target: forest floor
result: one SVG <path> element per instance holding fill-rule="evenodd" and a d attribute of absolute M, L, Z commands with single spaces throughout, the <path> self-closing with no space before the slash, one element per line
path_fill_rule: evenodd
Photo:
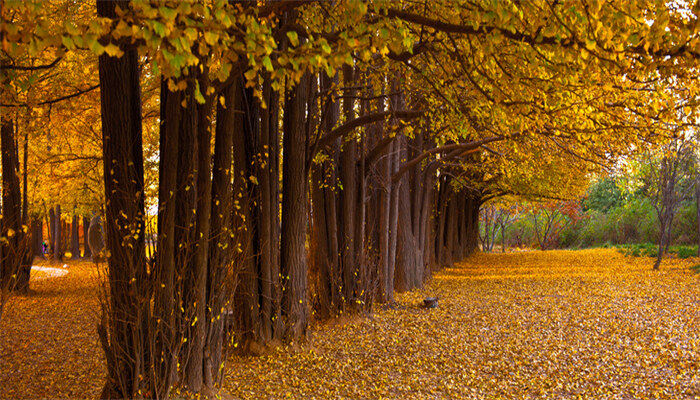
<path fill-rule="evenodd" d="M 351 318 L 314 325 L 308 343 L 296 349 L 281 348 L 256 357 L 233 356 L 228 362 L 223 387 L 232 398 L 261 399 L 380 399 L 542 399 L 636 399 L 641 398 L 700 399 L 700 275 L 690 270 L 699 260 L 667 260 L 658 272 L 651 271 L 652 258 L 627 257 L 612 249 L 585 250 L 475 255 L 454 267 L 438 272 L 424 290 L 398 295 L 395 308 L 377 307 L 371 316 Z M 34 281 L 32 295 L 14 298 L 7 307 L 0 328 L 0 398 L 96 398 L 106 371 L 94 328 L 99 312 L 97 272 L 90 263 L 70 263 L 70 272 L 65 276 Z M 419 308 L 423 296 L 440 296 L 438 309 Z"/>

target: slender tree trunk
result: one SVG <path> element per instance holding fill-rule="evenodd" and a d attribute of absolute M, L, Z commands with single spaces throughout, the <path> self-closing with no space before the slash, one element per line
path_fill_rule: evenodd
<path fill-rule="evenodd" d="M 181 346 L 178 337 L 176 301 L 179 297 L 179 291 L 176 286 L 176 257 L 177 251 L 175 229 L 177 204 L 176 199 L 178 179 L 179 130 L 181 125 L 182 103 L 183 98 L 182 93 L 169 91 L 165 79 L 161 79 L 160 105 L 161 109 L 159 187 L 157 267 L 153 274 L 156 282 L 154 296 L 154 314 L 158 322 L 156 328 L 154 367 L 157 375 L 163 380 L 156 385 L 156 392 L 168 397 L 171 380 L 175 379 L 177 358 Z"/>
<path fill-rule="evenodd" d="M 234 104 L 235 114 L 235 125 L 238 132 L 233 139 L 233 158 L 234 166 L 233 187 L 234 205 L 233 225 L 235 245 L 238 255 L 236 264 L 238 265 L 237 276 L 238 284 L 235 297 L 236 329 L 245 351 L 251 344 L 259 341 L 261 329 L 260 318 L 260 284 L 258 266 L 256 261 L 257 253 L 255 248 L 256 210 L 257 191 L 250 179 L 254 172 L 251 165 L 254 161 L 253 134 L 255 129 L 252 121 L 253 117 L 243 84 L 242 79 L 237 79 L 235 84 L 237 93 Z"/>
<path fill-rule="evenodd" d="M 449 190 L 448 185 L 449 181 L 444 176 L 440 178 L 439 185 L 439 189 L 437 207 L 437 220 L 435 244 L 435 261 L 438 267 L 442 268 L 446 264 L 444 259 L 445 253 L 444 249 L 445 243 L 445 238 L 446 222 L 448 199 L 448 192 Z"/>
<path fill-rule="evenodd" d="M 269 241 L 271 250 L 270 255 L 270 275 L 272 279 L 270 283 L 271 299 L 272 340 L 280 340 L 284 333 L 283 329 L 282 310 L 281 304 L 282 298 L 281 267 L 281 247 L 280 243 L 281 237 L 280 204 L 280 125 L 280 98 L 278 92 L 271 90 L 268 103 L 269 111 L 269 151 L 270 157 L 269 161 L 270 209 L 270 216 L 271 220 Z"/>
<path fill-rule="evenodd" d="M 56 224 L 55 211 L 53 206 L 49 208 L 48 217 L 47 231 L 48 235 L 48 250 L 51 255 L 54 253 L 55 241 Z"/>
<path fill-rule="evenodd" d="M 272 198 L 273 186 L 277 184 L 278 176 L 271 174 L 272 168 L 271 142 L 277 139 L 272 126 L 278 122 L 271 119 L 277 99 L 273 95 L 269 76 L 265 76 L 263 86 L 263 97 L 267 103 L 267 107 L 260 109 L 260 118 L 259 143 L 261 154 L 261 159 L 256 165 L 256 175 L 259 181 L 260 193 L 258 206 L 259 214 L 257 228 L 259 244 L 259 261 L 261 282 L 260 303 L 262 325 L 261 332 L 263 341 L 270 342 L 276 337 L 275 326 L 275 316 L 280 304 L 274 300 L 278 285 L 279 274 L 273 274 L 273 253 L 279 250 L 271 248 L 273 231 L 273 226 L 276 222 L 276 216 L 272 215 L 272 203 L 277 201 Z"/>
<path fill-rule="evenodd" d="M 340 270 L 340 253 L 339 249 L 338 212 L 337 206 L 339 186 L 337 180 L 338 155 L 340 148 L 340 139 L 337 139 L 327 150 L 327 159 L 313 166 L 312 179 L 313 184 L 312 191 L 313 213 L 312 233 L 313 237 L 313 258 L 317 275 L 317 281 L 319 308 L 319 314 L 321 318 L 328 318 L 339 312 L 342 307 L 341 299 L 342 281 Z M 336 126 L 340 113 L 339 102 L 334 99 L 332 89 L 338 82 L 337 77 L 330 78 L 325 74 L 321 74 L 321 92 L 329 97 L 323 99 L 322 104 L 320 129 L 323 134 L 327 134 Z"/>
<path fill-rule="evenodd" d="M 184 372 L 181 383 L 188 389 L 194 392 L 201 392 L 204 388 L 204 357 L 203 353 L 207 328 L 211 322 L 205 319 L 206 301 L 207 269 L 210 231 L 211 189 L 211 109 L 213 104 L 211 96 L 206 96 L 203 104 L 193 104 L 195 113 L 196 122 L 195 136 L 196 162 L 193 173 L 196 180 L 194 190 L 196 198 L 195 205 L 193 249 L 184 284 L 188 289 L 185 304 L 186 315 L 188 322 L 185 328 L 185 337 L 187 341 L 182 345 L 185 349 L 186 358 L 179 363 L 184 364 Z M 205 71 L 198 76 L 200 88 L 205 88 L 209 86 Z"/>
<path fill-rule="evenodd" d="M 408 174 L 404 174 L 400 181 L 397 182 L 399 194 L 398 209 L 398 243 L 397 258 L 395 272 L 395 286 L 397 291 L 402 292 L 412 289 L 413 277 L 417 251 L 413 235 L 411 212 L 411 208 L 410 183 Z M 405 147 L 401 137 L 399 141 L 401 149 L 401 158 L 406 159 Z"/>
<path fill-rule="evenodd" d="M 393 296 L 389 291 L 390 286 L 388 281 L 390 277 L 389 265 L 390 263 L 389 254 L 390 219 L 391 209 L 391 194 L 392 188 L 391 179 L 391 175 L 393 143 L 389 147 L 388 154 L 382 157 L 378 164 L 379 172 L 380 195 L 379 242 L 380 266 L 379 271 L 381 300 L 384 302 L 389 302 Z"/>
<path fill-rule="evenodd" d="M 284 122 L 282 228 L 281 245 L 281 260 L 283 284 L 283 294 L 282 311 L 285 322 L 285 340 L 292 341 L 303 339 L 306 334 L 308 322 L 307 289 L 307 265 L 305 244 L 307 221 L 306 203 L 307 183 L 306 158 L 307 143 L 305 120 L 309 80 L 309 75 L 305 74 L 297 85 L 290 89 L 285 103 Z"/>
<path fill-rule="evenodd" d="M 29 130 L 27 129 L 24 134 L 23 147 L 23 170 L 22 205 L 22 223 L 27 226 L 28 220 L 28 175 L 28 138 Z"/>
<path fill-rule="evenodd" d="M 357 189 L 356 170 L 357 148 L 355 140 L 351 138 L 342 144 L 339 162 L 339 175 L 342 188 L 340 192 L 340 243 L 342 274 L 342 290 L 344 302 L 351 302 L 354 297 L 354 291 L 357 275 L 357 268 L 354 239 L 355 235 L 355 219 L 357 203 Z M 354 102 L 353 97 L 355 90 L 346 89 L 343 104 L 343 111 L 346 121 L 353 119 L 354 115 Z M 353 69 L 350 65 L 343 68 L 344 83 L 347 88 L 355 85 Z"/>
<path fill-rule="evenodd" d="M 104 165 L 104 175 L 106 203 L 105 216 L 106 247 L 109 252 L 108 263 L 109 298 L 98 332 L 106 355 L 108 375 L 101 397 L 105 399 L 145 397 L 152 395 L 148 391 L 142 392 L 143 378 L 149 371 L 146 341 L 150 336 L 147 330 L 147 321 L 149 310 L 147 291 L 148 284 L 145 251 L 144 180 L 142 141 L 141 106 L 138 55 L 135 44 L 122 43 L 121 48 L 124 53 L 120 58 L 112 57 L 105 53 L 99 57 L 99 67 Z M 99 17 L 116 18 L 116 1 L 102 1 L 96 4 Z"/>
<path fill-rule="evenodd" d="M 90 218 L 86 216 L 83 216 L 82 220 L 83 228 L 83 258 L 87 259 L 92 257 L 91 251 L 88 240 L 89 236 L 88 232 L 90 223 Z"/>
<path fill-rule="evenodd" d="M 399 182 L 394 182 L 389 178 L 390 193 L 389 228 L 389 241 L 387 258 L 388 260 L 388 272 L 386 278 L 386 293 L 390 296 L 387 302 L 391 305 L 394 301 L 394 286 L 397 257 L 398 224 L 399 216 L 399 195 L 400 187 Z M 400 154 L 398 144 L 394 141 L 391 164 L 391 176 L 399 170 L 400 162 Z"/>
<path fill-rule="evenodd" d="M 225 315 L 222 315 L 226 307 L 226 293 L 231 289 L 227 280 L 227 267 L 231 260 L 231 231 L 232 197 L 231 174 L 233 140 L 235 129 L 235 107 L 236 85 L 231 84 L 220 93 L 224 100 L 224 104 L 218 103 L 216 111 L 216 122 L 213 164 L 212 198 L 211 205 L 211 234 L 212 242 L 209 257 L 207 291 L 207 321 L 211 321 L 204 348 L 205 382 L 207 386 L 212 386 L 221 379 L 223 359 L 223 348 Z"/>
<path fill-rule="evenodd" d="M 80 251 L 79 232 L 79 216 L 75 213 L 72 220 L 71 229 L 71 252 L 73 260 L 77 259 L 81 257 Z"/>
<path fill-rule="evenodd" d="M 55 210 L 54 216 L 55 220 L 54 225 L 55 230 L 53 234 L 54 245 L 53 247 L 54 261 L 61 261 L 63 255 L 62 236 L 62 230 L 61 209 L 60 205 L 56 205 Z"/>

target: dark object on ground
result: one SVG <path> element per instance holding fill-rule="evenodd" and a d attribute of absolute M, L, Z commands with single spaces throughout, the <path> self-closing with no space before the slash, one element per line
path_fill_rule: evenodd
<path fill-rule="evenodd" d="M 423 300 L 423 307 L 426 308 L 436 308 L 438 305 L 438 297 L 428 297 Z"/>

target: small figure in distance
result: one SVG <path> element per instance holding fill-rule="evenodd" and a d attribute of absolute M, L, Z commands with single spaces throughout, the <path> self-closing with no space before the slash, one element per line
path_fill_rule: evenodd
<path fill-rule="evenodd" d="M 103 252 L 105 247 L 103 229 L 100 216 L 96 214 L 91 220 L 88 230 L 88 244 L 90 248 L 93 262 L 98 263 L 104 260 L 103 256 Z"/>

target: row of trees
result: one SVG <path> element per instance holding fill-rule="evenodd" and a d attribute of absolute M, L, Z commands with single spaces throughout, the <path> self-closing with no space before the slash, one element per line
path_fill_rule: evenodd
<path fill-rule="evenodd" d="M 656 242 L 654 269 L 658 269 L 664 256 L 673 242 L 681 244 L 697 244 L 700 233 L 698 206 L 700 199 L 700 184 L 698 168 L 697 140 L 691 131 L 623 161 L 607 176 L 593 180 L 587 192 L 582 198 L 568 201 L 524 202 L 512 198 L 507 201 L 494 201 L 482 208 L 480 236 L 483 250 L 491 251 L 499 233 L 502 249 L 508 242 L 517 246 L 536 244 L 539 248 L 582 246 L 609 244 L 638 244 L 646 242 Z"/>
<path fill-rule="evenodd" d="M 102 173 L 84 193 L 95 193 L 97 207 L 104 201 L 107 266 L 103 315 L 98 330 L 109 368 L 103 398 L 168 397 L 173 386 L 208 394 L 222 378 L 227 341 L 246 351 L 280 342 L 298 342 L 306 336 L 312 308 L 322 317 L 369 311 L 375 302 L 392 303 L 394 291 L 420 287 L 435 269 L 453 263 L 477 248 L 479 207 L 486 201 L 502 196 L 555 192 L 562 196 L 582 190 L 581 171 L 591 171 L 676 129 L 675 101 L 656 83 L 677 63 L 693 60 L 695 47 L 680 45 L 696 34 L 687 30 L 686 15 L 647 4 L 556 4 L 549 7 L 492 2 L 476 5 L 439 1 L 418 5 L 388 1 L 292 2 L 157 2 L 98 1 L 96 19 L 92 6 L 64 1 L 7 3 L 3 9 L 3 126 L 14 122 L 10 109 L 25 108 L 40 121 L 50 114 L 33 110 L 91 97 L 98 84 L 100 108 L 86 108 L 76 129 L 100 132 Z M 8 130 L 3 164 L 3 237 L 21 230 L 21 214 L 10 211 L 21 203 L 13 189 L 19 187 L 16 142 Z M 70 150 L 64 161 L 94 166 L 94 154 Z M 73 91 L 57 94 L 55 85 L 65 79 L 82 82 Z M 96 69 L 80 78 L 63 65 L 91 65 Z M 8 262 L 1 278 L 8 279 L 19 263 Z M 39 90 L 47 85 L 57 97 L 41 98 Z M 48 122 L 70 127 L 73 117 Z M 149 239 L 155 238 L 155 251 L 146 250 Z M 36 120 L 36 136 L 46 136 Z"/>

